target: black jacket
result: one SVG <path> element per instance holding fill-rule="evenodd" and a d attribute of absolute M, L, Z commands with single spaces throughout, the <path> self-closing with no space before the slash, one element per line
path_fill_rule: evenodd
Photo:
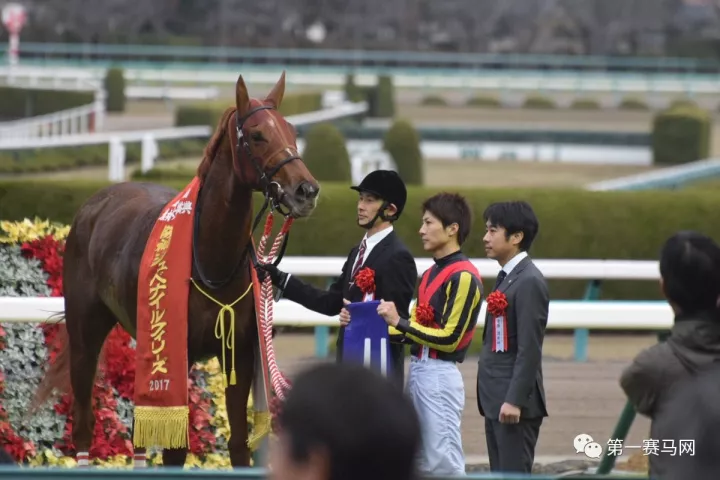
<path fill-rule="evenodd" d="M 375 282 L 376 286 L 375 299 L 394 302 L 400 317 L 409 318 L 409 306 L 414 294 L 418 275 L 415 260 L 407 248 L 393 231 L 376 245 L 365 260 L 362 266 L 372 268 L 375 272 Z M 359 247 L 359 243 L 350 251 L 339 278 L 326 290 L 322 290 L 305 282 L 293 275 L 289 279 L 283 291 L 283 297 L 300 304 L 313 311 L 330 316 L 338 315 L 343 307 L 343 298 L 353 302 L 363 301 L 362 291 L 355 285 L 351 285 L 350 275 Z M 404 385 L 404 344 L 390 344 L 393 363 L 394 379 L 400 386 Z M 337 362 L 342 358 L 344 327 L 340 326 L 337 341 Z"/>

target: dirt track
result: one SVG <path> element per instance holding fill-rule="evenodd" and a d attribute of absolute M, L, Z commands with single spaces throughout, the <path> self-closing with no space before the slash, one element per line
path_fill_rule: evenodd
<path fill-rule="evenodd" d="M 592 335 L 589 350 L 589 363 L 576 363 L 572 361 L 572 337 L 553 335 L 546 338 L 543 366 L 549 415 L 542 426 L 536 456 L 554 456 L 571 457 L 575 455 L 572 445 L 573 438 L 580 433 L 587 433 L 604 446 L 612 434 L 619 415 L 625 404 L 625 397 L 618 383 L 619 375 L 626 364 L 643 348 L 656 343 L 653 336 L 625 337 Z M 468 358 L 460 367 L 465 382 L 466 400 L 463 421 L 463 442 L 467 457 L 485 456 L 484 422 L 477 409 L 475 392 L 477 365 L 477 358 Z M 312 336 L 281 334 L 276 338 L 276 350 L 281 368 L 291 373 L 314 362 Z M 649 421 L 643 417 L 638 416 L 625 443 L 629 445 L 641 445 L 643 439 L 648 438 Z"/>

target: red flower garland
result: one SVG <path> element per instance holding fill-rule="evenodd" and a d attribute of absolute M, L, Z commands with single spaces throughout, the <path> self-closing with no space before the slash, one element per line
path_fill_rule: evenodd
<path fill-rule="evenodd" d="M 423 326 L 428 327 L 437 327 L 435 320 L 435 314 L 434 309 L 431 305 L 427 304 L 417 304 L 415 311 L 415 319 L 417 323 Z"/>
<path fill-rule="evenodd" d="M 487 309 L 490 314 L 495 317 L 503 316 L 507 308 L 508 304 L 505 294 L 496 290 L 489 294 L 487 298 Z"/>
<path fill-rule="evenodd" d="M 98 367 L 98 378 L 94 386 L 93 397 L 93 408 L 96 420 L 90 456 L 104 460 L 117 455 L 132 455 L 133 449 L 128 430 L 117 415 L 117 402 L 113 390 L 113 386 L 122 398 L 132 400 L 134 392 L 135 353 L 131 346 L 131 336 L 118 325 L 111 332 L 105 342 Z M 216 439 L 209 427 L 211 418 L 211 395 L 198 386 L 195 382 L 189 381 L 190 416 L 189 451 L 198 456 L 214 452 Z M 20 249 L 24 257 L 38 260 L 48 277 L 47 284 L 51 290 L 51 296 L 58 297 L 63 296 L 62 270 L 63 266 L 64 242 L 49 235 L 39 239 L 23 243 Z M 0 405 L 0 444 L 18 461 L 23 461 L 36 454 L 34 444 L 25 441 L 14 432 L 7 420 L 7 415 Z M 76 452 L 72 440 L 72 396 L 64 393 L 54 407 L 56 414 L 67 416 L 63 437 L 54 444 L 65 455 L 72 455 Z M 50 362 L 54 361 L 60 349 L 57 339 L 60 326 L 56 324 L 42 325 Z M 3 348 L 5 333 L 0 326 L 0 348 Z M 3 379 L 0 375 L 0 392 L 3 387 Z"/>
<path fill-rule="evenodd" d="M 358 272 L 355 277 L 355 284 L 359 287 L 363 294 L 374 293 L 376 288 L 375 283 L 375 274 L 374 270 L 368 267 L 365 267 Z"/>

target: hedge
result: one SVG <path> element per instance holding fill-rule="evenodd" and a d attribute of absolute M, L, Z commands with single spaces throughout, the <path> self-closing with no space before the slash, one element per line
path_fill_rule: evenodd
<path fill-rule="evenodd" d="M 126 83 L 125 85 L 124 71 L 120 68 L 114 67 L 107 70 L 104 82 L 104 87 L 106 91 L 106 110 L 109 112 L 124 112 L 126 100 L 125 91 Z"/>
<path fill-rule="evenodd" d="M 657 114 L 653 119 L 652 141 L 653 163 L 658 164 L 677 164 L 686 163 L 708 158 L 710 154 L 710 147 L 712 122 L 710 113 L 700 108 L 681 104 L 680 106 L 672 107 Z"/>
<path fill-rule="evenodd" d="M 48 114 L 93 103 L 95 97 L 93 91 L 69 91 L 63 90 L 41 89 L 0 86 L 0 118 L 7 120 L 17 119 Z"/>
<path fill-rule="evenodd" d="M 73 147 L 59 147 L 0 151 L 0 174 L 34 173 L 60 171 L 81 167 L 107 165 L 109 152 L 107 144 Z M 158 159 L 171 159 L 186 156 L 200 156 L 207 143 L 206 139 L 185 139 L 181 140 L 166 140 L 158 141 L 159 152 Z M 141 156 L 141 142 L 126 142 L 126 164 L 139 163 Z"/>
<path fill-rule="evenodd" d="M 475 224 L 463 251 L 472 257 L 484 258 L 482 212 L 489 202 L 512 199 L 525 199 L 533 205 L 540 221 L 540 233 L 530 253 L 536 258 L 577 259 L 614 259 L 657 260 L 661 245 L 668 236 L 681 229 L 696 229 L 720 240 L 720 215 L 717 206 L 720 201 L 720 192 L 704 190 L 670 191 L 587 192 L 583 190 L 545 189 L 466 189 L 458 191 L 466 195 L 475 213 Z M 295 221 L 286 255 L 344 256 L 359 240 L 363 232 L 355 227 L 356 196 L 349 189 L 349 184 L 322 184 L 317 210 L 311 218 Z M 107 183 L 17 181 L 0 183 L 0 220 L 19 220 L 36 215 L 69 224 L 80 204 L 96 190 Z M 417 232 L 420 225 L 420 206 L 423 199 L 437 192 L 434 188 L 408 187 L 408 204 L 403 215 L 395 229 L 416 257 L 425 257 Z M 660 299 L 660 290 L 656 281 L 608 281 L 603 286 L 604 299 Z M 583 295 L 586 281 L 550 281 L 552 298 L 557 299 L 577 299 Z M 186 180 L 167 183 L 178 190 L 187 184 Z M 486 293 L 495 279 L 486 278 Z"/>
<path fill-rule="evenodd" d="M 346 145 L 345 137 L 335 125 L 328 123 L 320 123 L 312 126 L 305 137 L 306 145 L 302 156 L 307 168 L 315 173 L 315 178 L 319 181 L 329 181 L 350 182 L 352 177 L 350 157 Z"/>
<path fill-rule="evenodd" d="M 217 126 L 218 122 L 225 110 L 233 105 L 232 101 L 224 100 L 220 101 L 200 102 L 178 106 L 175 113 L 175 126 L 187 126 L 208 125 L 214 130 Z M 307 93 L 287 94 L 283 98 L 279 111 L 285 116 L 295 115 L 315 111 L 322 109 L 322 93 L 318 92 L 311 92 Z"/>

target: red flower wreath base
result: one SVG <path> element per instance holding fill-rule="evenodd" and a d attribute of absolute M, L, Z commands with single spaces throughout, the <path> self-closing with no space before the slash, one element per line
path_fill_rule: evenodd
<path fill-rule="evenodd" d="M 116 395 L 132 401 L 134 392 L 135 354 L 129 334 L 117 325 L 106 339 L 98 367 L 98 374 L 94 388 L 92 404 L 96 420 L 90 457 L 105 461 L 119 455 L 131 456 L 133 451 L 130 433 L 117 414 L 118 404 Z M 194 381 L 194 376 L 192 371 L 189 379 L 190 433 L 189 452 L 200 457 L 216 452 L 216 437 L 210 426 L 212 418 L 212 395 Z M 63 296 L 62 274 L 64 243 L 48 235 L 21 245 L 22 255 L 39 261 L 48 278 L 46 282 L 53 297 Z M 0 404 L 0 445 L 18 462 L 25 462 L 37 454 L 35 445 L 17 435 L 10 424 L 4 408 Z M 63 437 L 55 442 L 55 446 L 65 455 L 72 456 L 76 453 L 72 440 L 72 398 L 70 394 L 63 394 L 53 408 L 57 414 L 67 416 Z M 42 325 L 49 362 L 53 362 L 58 354 L 63 335 L 58 336 L 61 327 L 57 324 Z M 4 346 L 5 333 L 0 326 L 0 349 Z M 0 393 L 4 387 L 4 377 L 0 370 Z"/>

